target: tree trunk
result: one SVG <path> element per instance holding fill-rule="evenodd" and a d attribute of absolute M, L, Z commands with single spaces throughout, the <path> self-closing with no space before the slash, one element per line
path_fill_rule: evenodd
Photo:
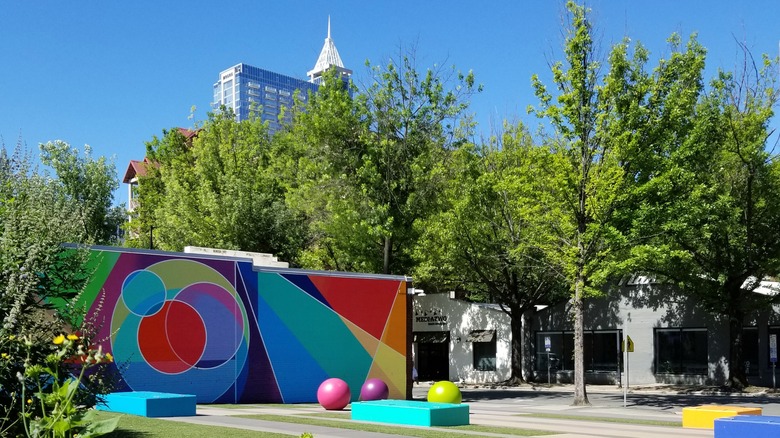
<path fill-rule="evenodd" d="M 514 384 L 524 383 L 523 372 L 523 329 L 523 313 L 520 309 L 512 308 L 510 316 L 511 336 L 511 371 L 509 383 Z"/>
<path fill-rule="evenodd" d="M 383 274 L 390 274 L 391 244 L 391 239 L 389 236 L 385 238 L 384 242 L 383 255 Z"/>
<path fill-rule="evenodd" d="M 574 397 L 573 406 L 579 406 L 590 405 L 586 392 L 584 365 L 584 314 L 583 296 L 584 280 L 581 269 L 577 275 L 575 287 L 575 295 L 573 304 L 574 320 Z"/>
<path fill-rule="evenodd" d="M 748 384 L 742 350 L 744 312 L 740 309 L 731 309 L 729 317 L 729 330 L 730 334 L 729 355 L 729 360 L 728 364 L 729 371 L 728 386 L 736 390 L 743 390 Z"/>

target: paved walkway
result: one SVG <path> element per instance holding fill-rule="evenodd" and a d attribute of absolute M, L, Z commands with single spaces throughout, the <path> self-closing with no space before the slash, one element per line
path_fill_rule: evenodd
<path fill-rule="evenodd" d="M 462 389 L 465 402 L 470 405 L 470 424 L 542 430 L 556 433 L 555 438 L 590 438 L 601 437 L 605 438 L 712 437 L 712 430 L 690 429 L 597 421 L 552 419 L 521 414 L 547 413 L 576 416 L 638 419 L 677 422 L 681 421 L 681 405 L 702 404 L 711 402 L 696 403 L 697 397 L 693 396 L 664 409 L 657 404 L 622 406 L 622 390 L 614 387 L 588 386 L 589 393 L 602 395 L 596 398 L 601 404 L 585 407 L 576 407 L 569 404 L 571 399 L 565 394 L 573 388 L 563 385 L 557 385 L 552 387 L 488 388 L 466 387 Z M 383 433 L 374 433 L 329 427 L 242 418 L 238 416 L 258 414 L 296 416 L 311 416 L 318 419 L 325 410 L 316 405 L 298 405 L 294 407 L 283 407 L 272 405 L 251 404 L 240 408 L 227 408 L 208 405 L 198 405 L 196 417 L 176 417 L 167 420 L 301 436 L 305 432 L 310 432 L 317 438 L 347 438 L 351 437 L 386 438 L 399 436 Z M 634 389 L 629 398 L 658 396 L 679 397 L 679 391 L 662 387 Z M 413 387 L 414 399 L 424 400 L 429 386 L 423 384 Z M 493 434 L 458 430 L 458 432 L 485 437 L 510 437 L 513 435 Z M 542 393 L 541 397 L 528 397 L 528 391 Z M 349 422 L 353 420 L 329 418 L 327 420 Z M 737 404 L 724 395 L 725 403 Z M 780 408 L 780 404 L 771 409 Z"/>

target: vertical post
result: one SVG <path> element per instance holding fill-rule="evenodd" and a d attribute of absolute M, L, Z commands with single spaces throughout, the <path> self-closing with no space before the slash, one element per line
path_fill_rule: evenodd
<path fill-rule="evenodd" d="M 626 381 L 623 385 L 623 406 L 624 408 L 628 406 L 628 357 L 629 359 L 628 350 L 628 341 L 624 339 L 623 344 L 623 353 L 626 357 L 624 364 L 625 369 Z"/>

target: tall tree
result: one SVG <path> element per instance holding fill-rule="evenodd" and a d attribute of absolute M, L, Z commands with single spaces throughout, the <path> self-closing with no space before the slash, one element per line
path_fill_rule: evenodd
<path fill-rule="evenodd" d="M 417 71 L 413 52 L 403 53 L 398 58 L 371 69 L 373 82 L 362 93 L 353 97 L 336 78 L 330 78 L 305 109 L 296 116 L 291 135 L 305 150 L 294 166 L 312 178 L 312 182 L 296 184 L 296 194 L 291 195 L 292 199 L 316 201 L 299 203 L 308 212 L 315 238 L 307 254 L 309 267 L 401 274 L 410 272 L 412 267 L 411 251 L 418 236 L 412 225 L 414 221 L 427 215 L 438 191 L 431 171 L 442 155 L 457 139 L 455 125 L 468 106 L 468 97 L 479 89 L 470 73 L 466 75 L 436 67 L 422 74 Z"/>
<path fill-rule="evenodd" d="M 92 158 L 90 145 L 85 145 L 83 157 L 79 155 L 79 151 L 63 141 L 59 140 L 40 145 L 42 163 L 53 168 L 57 176 L 56 183 L 61 185 L 63 193 L 78 203 L 89 213 L 83 225 L 86 234 L 97 244 L 116 243 L 118 229 L 124 221 L 124 208 L 113 206 L 113 193 L 119 186 L 113 161 L 104 157 Z"/>
<path fill-rule="evenodd" d="M 606 278 L 611 268 L 611 261 L 625 245 L 624 235 L 614 222 L 630 182 L 622 166 L 620 142 L 611 141 L 611 127 L 615 120 L 616 96 L 620 95 L 618 84 L 611 84 L 601 76 L 601 65 L 593 38 L 593 30 L 587 9 L 569 0 L 567 5 L 570 21 L 564 44 L 565 61 L 552 64 L 553 81 L 558 94 L 556 102 L 535 74 L 532 81 L 540 103 L 535 110 L 538 116 L 546 118 L 556 134 L 546 140 L 554 155 L 552 186 L 549 190 L 557 196 L 549 203 L 545 215 L 557 237 L 557 243 L 546 248 L 548 256 L 562 266 L 571 289 L 574 330 L 574 405 L 589 405 L 586 391 L 584 364 L 584 301 L 587 296 L 601 293 L 599 288 Z"/>
<path fill-rule="evenodd" d="M 541 206 L 548 202 L 544 199 L 549 194 L 552 158 L 548 150 L 534 145 L 525 127 L 505 125 L 504 130 L 479 146 L 466 144 L 455 150 L 447 161 L 440 164 L 448 182 L 441 197 L 444 205 L 441 211 L 418 223 L 422 236 L 414 254 L 420 263 L 414 274 L 415 280 L 467 293 L 471 298 L 496 303 L 511 317 L 511 383 L 523 382 L 523 316 L 537 304 L 554 304 L 569 294 L 560 268 L 545 255 L 544 246 L 552 244 Z"/>
<path fill-rule="evenodd" d="M 765 57 L 757 63 L 743 45 L 744 61 L 735 72 L 720 72 L 706 95 L 702 95 L 695 109 L 689 134 L 662 155 L 647 188 L 640 224 L 657 233 L 658 239 L 633 249 L 635 264 L 675 283 L 683 294 L 694 297 L 704 309 L 728 321 L 730 336 L 728 365 L 730 386 L 739 390 L 748 384 L 742 352 L 742 333 L 746 315 L 753 310 L 767 308 L 772 299 L 753 292 L 766 276 L 775 276 L 780 268 L 780 205 L 776 201 L 780 195 L 780 163 L 768 144 L 772 131 L 770 124 L 779 95 L 776 86 L 776 63 Z"/>

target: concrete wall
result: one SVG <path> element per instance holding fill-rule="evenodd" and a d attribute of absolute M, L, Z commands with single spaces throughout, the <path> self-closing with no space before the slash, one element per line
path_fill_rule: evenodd
<path fill-rule="evenodd" d="M 509 316 L 494 305 L 477 304 L 449 298 L 448 294 L 433 294 L 421 296 L 415 296 L 413 302 L 413 332 L 450 331 L 449 351 L 450 355 L 450 380 L 471 383 L 487 383 L 504 381 L 510 378 L 511 352 L 511 332 Z M 496 371 L 478 371 L 474 369 L 472 343 L 466 340 L 472 330 L 496 330 Z M 420 317 L 434 312 L 445 317 L 433 319 Z"/>

